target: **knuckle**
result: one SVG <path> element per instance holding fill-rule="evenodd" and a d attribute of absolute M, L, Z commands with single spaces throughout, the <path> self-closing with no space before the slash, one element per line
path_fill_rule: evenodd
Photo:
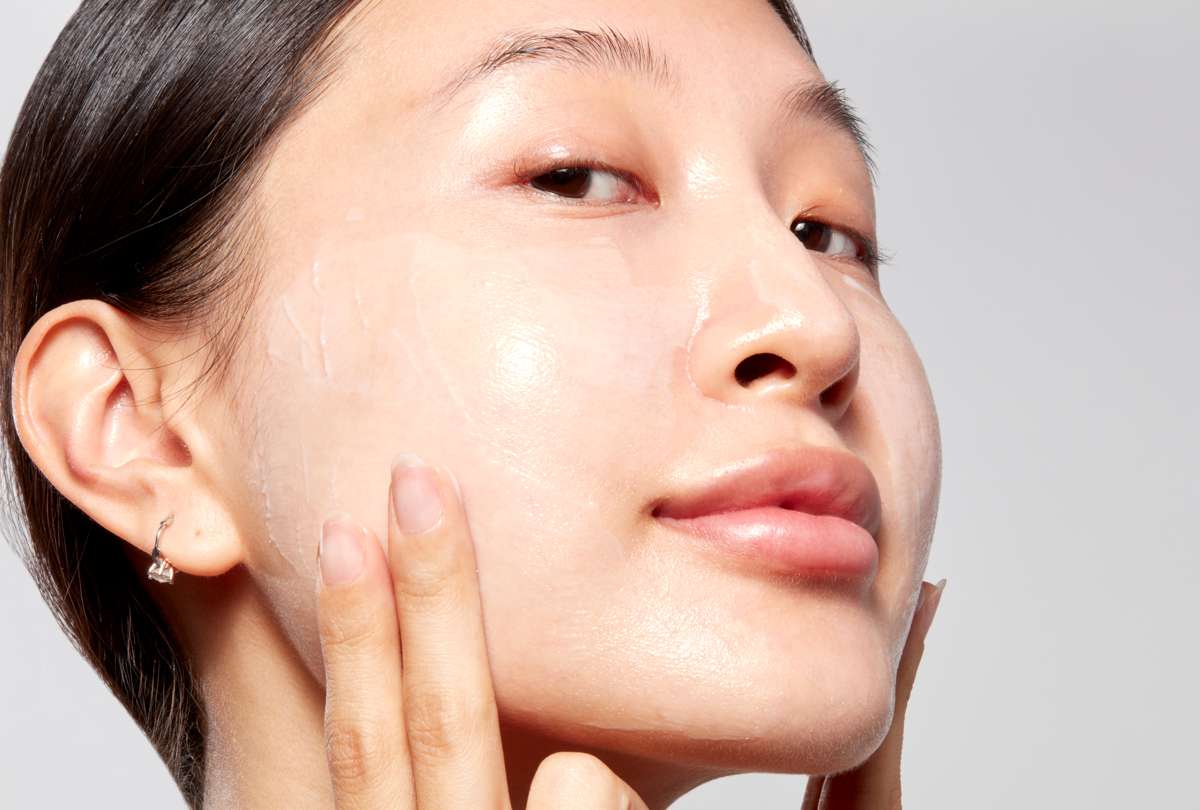
<path fill-rule="evenodd" d="M 420 609 L 423 604 L 432 607 L 459 602 L 465 594 L 464 579 L 459 568 L 451 565 L 429 565 L 413 564 L 405 567 L 404 571 L 395 578 L 395 587 L 398 600 L 403 602 L 411 608 Z"/>
<path fill-rule="evenodd" d="M 331 777 L 338 787 L 344 790 L 368 785 L 381 774 L 390 758 L 391 743 L 379 732 L 369 724 L 331 720 L 326 723 L 325 736 L 326 755 Z"/>
<path fill-rule="evenodd" d="M 550 755 L 541 762 L 536 770 L 531 787 L 531 793 L 536 791 L 540 797 L 561 799 L 568 796 L 586 797 L 600 806 L 630 807 L 629 798 L 620 781 L 612 771 L 596 756 L 583 752 L 561 751 Z"/>
<path fill-rule="evenodd" d="M 365 616 L 356 614 L 341 614 L 331 613 L 320 624 L 320 634 L 326 646 L 345 651 L 368 649 L 376 643 L 378 635 L 378 623 Z"/>
<path fill-rule="evenodd" d="M 452 694 L 444 690 L 432 689 L 413 693 L 405 696 L 405 712 L 409 746 L 414 756 L 422 756 L 429 759 L 449 759 L 482 737 L 484 731 L 495 718 L 494 705 Z"/>

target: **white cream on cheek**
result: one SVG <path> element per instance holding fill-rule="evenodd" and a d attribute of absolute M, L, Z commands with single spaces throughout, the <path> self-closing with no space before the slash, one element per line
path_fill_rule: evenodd
<path fill-rule="evenodd" d="M 640 466 L 671 465 L 689 434 L 673 422 L 684 402 L 692 428 L 707 423 L 700 397 L 680 397 L 680 380 L 662 359 L 687 344 L 712 316 L 752 300 L 711 300 L 714 287 L 701 285 L 689 304 L 663 303 L 684 293 L 654 279 L 653 262 L 633 264 L 617 245 L 603 239 L 562 247 L 496 249 L 436 234 L 408 232 L 320 245 L 316 255 L 296 262 L 295 281 L 277 297 L 269 332 L 265 408 L 272 419 L 256 447 L 270 534 L 297 576 L 312 577 L 319 520 L 330 511 L 350 511 L 382 536 L 386 525 L 386 465 L 397 451 L 416 451 L 453 468 L 463 481 L 476 534 L 482 588 L 494 622 L 514 619 L 505 607 L 529 603 L 529 593 L 538 593 L 549 607 L 526 624 L 506 622 L 494 650 L 499 693 L 528 671 L 527 650 L 553 642 L 557 658 L 597 669 L 635 658 L 644 677 L 668 670 L 675 684 L 691 683 L 707 698 L 692 717 L 680 713 L 673 694 L 652 694 L 628 709 L 576 696 L 573 712 L 581 725 L 599 729 L 694 729 L 716 714 L 728 720 L 709 732 L 717 739 L 746 739 L 761 731 L 749 699 L 766 705 L 789 697 L 764 691 L 751 673 L 771 667 L 775 636 L 748 616 L 731 623 L 728 603 L 697 598 L 709 573 L 643 546 L 631 513 L 651 492 L 632 472 Z M 310 589 L 280 582 L 275 598 L 295 618 L 305 616 Z M 311 631 L 299 625 L 291 636 L 311 648 Z M 748 294 L 764 307 L 766 281 Z M 728 586 L 715 576 L 707 592 Z"/>
<path fill-rule="evenodd" d="M 636 513 L 701 433 L 730 429 L 720 414 L 735 404 L 705 395 L 689 376 L 695 339 L 716 315 L 726 320 L 742 306 L 781 308 L 779 278 L 768 284 L 766 263 L 749 262 L 752 284 L 722 285 L 759 251 L 744 245 L 714 260 L 693 226 L 653 249 L 606 239 L 553 241 L 554 228 L 519 223 L 522 233 L 478 236 L 465 205 L 447 213 L 398 209 L 394 199 L 438 184 L 412 180 L 407 169 L 380 177 L 347 173 L 319 206 L 295 204 L 319 218 L 331 207 L 341 222 L 305 229 L 270 264 L 290 285 L 270 298 L 269 367 L 261 394 L 260 477 L 271 537 L 296 574 L 276 580 L 272 594 L 310 668 L 320 670 L 311 629 L 313 558 L 321 518 L 330 511 L 350 511 L 383 537 L 386 521 L 387 464 L 398 451 L 418 452 L 455 470 L 463 483 L 476 542 L 498 693 L 507 706 L 539 707 L 562 698 L 548 714 L 600 729 L 674 729 L 734 740 L 755 736 L 778 708 L 795 708 L 796 695 L 777 692 L 775 670 L 806 659 L 806 649 L 826 649 L 834 662 L 861 660 L 863 652 L 826 634 L 847 619 L 834 610 L 821 625 L 819 607 L 798 608 L 788 595 L 757 581 L 734 581 L 649 538 Z M 617 680 L 661 684 L 628 703 L 612 700 Z M 562 674 L 570 672 L 578 694 L 563 698 Z M 861 617 L 862 637 L 873 643 L 874 625 Z M 430 231 L 397 231 L 415 221 Z"/>
<path fill-rule="evenodd" d="M 405 436 L 424 435 L 464 463 L 498 466 L 525 479 L 530 504 L 553 503 L 561 487 L 564 461 L 585 475 L 626 432 L 620 422 L 580 424 L 580 403 L 663 399 L 671 389 L 670 369 L 646 359 L 651 347 L 682 344 L 687 325 L 664 318 L 663 288 L 643 278 L 635 285 L 623 254 L 604 239 L 576 243 L 566 252 L 536 248 L 496 251 L 429 233 L 404 233 L 345 247 L 328 244 L 303 275 L 276 297 L 276 317 L 268 325 L 268 381 L 281 397 L 299 397 L 304 404 L 293 417 L 300 424 L 274 425 L 277 435 L 265 438 L 257 450 L 285 457 L 259 460 L 260 478 L 275 480 L 274 489 L 260 487 L 273 541 L 300 570 L 311 571 L 315 525 L 301 526 L 296 508 L 346 498 L 337 486 L 339 467 L 329 445 L 338 437 L 314 422 L 339 422 L 348 410 L 360 410 L 360 429 L 377 447 L 390 432 L 394 446 L 369 454 L 384 477 L 390 456 L 405 449 Z M 531 443 L 574 450 L 553 463 L 526 452 Z M 423 448 L 436 457 L 437 446 Z"/>
<path fill-rule="evenodd" d="M 349 511 L 385 537 L 387 464 L 397 451 L 417 451 L 452 468 L 464 483 L 477 539 L 482 585 L 495 605 L 521 601 L 512 591 L 551 588 L 566 602 L 623 592 L 638 498 L 648 494 L 631 483 L 627 473 L 638 466 L 639 447 L 620 448 L 640 434 L 628 427 L 668 418 L 672 379 L 657 347 L 682 345 L 691 317 L 686 307 L 664 307 L 666 288 L 643 276 L 635 280 L 622 252 L 603 239 L 575 243 L 569 251 L 524 248 L 498 252 L 428 233 L 405 233 L 335 245 L 328 242 L 275 298 L 267 324 L 267 363 L 255 452 L 268 544 L 288 561 L 291 574 L 277 573 L 270 591 L 290 621 L 289 635 L 312 659 L 312 629 L 301 621 L 311 589 L 287 581 L 315 576 L 314 550 L 321 518 L 331 511 Z M 595 655 L 603 646 L 579 634 L 576 617 L 505 630 L 509 650 L 559 637 L 564 654 Z M 607 620 L 613 640 L 640 635 L 618 607 Z"/>
<path fill-rule="evenodd" d="M 635 655 L 647 670 L 666 667 L 699 686 L 725 682 L 730 715 L 753 684 L 734 684 L 727 663 L 745 650 L 750 628 L 731 627 L 722 605 L 701 599 L 681 610 L 679 582 L 699 589 L 697 573 L 677 558 L 640 557 L 635 509 L 654 492 L 632 477 L 657 460 L 670 464 L 688 433 L 672 427 L 678 382 L 661 358 L 683 342 L 695 319 L 689 305 L 663 305 L 673 293 L 641 272 L 636 285 L 621 250 L 601 239 L 569 252 L 529 249 L 497 253 L 430 234 L 405 234 L 324 253 L 320 260 L 331 376 L 303 358 L 317 338 L 321 311 L 308 275 L 283 293 L 294 310 L 309 313 L 299 333 L 281 313 L 273 331 L 292 348 L 276 345 L 270 383 L 280 432 L 264 438 L 273 478 L 265 493 L 272 506 L 273 532 L 301 573 L 310 573 L 318 523 L 324 512 L 340 509 L 364 516 L 381 535 L 385 527 L 386 463 L 399 450 L 417 450 L 456 469 L 467 489 L 485 597 L 504 619 L 504 606 L 526 603 L 531 589 L 567 612 L 541 614 L 530 624 L 506 624 L 494 661 L 497 672 L 520 674 L 528 665 L 524 651 L 553 639 L 559 657 L 603 667 Z M 655 712 L 650 702 L 623 711 L 597 704 L 589 721 L 586 701 L 580 700 L 581 723 L 606 728 L 644 728 Z"/>
<path fill-rule="evenodd" d="M 632 272 L 621 253 L 605 240 L 576 242 L 570 245 L 480 251 L 479 246 L 423 236 L 417 249 L 409 284 L 418 319 L 419 351 L 440 369 L 445 386 L 454 390 L 465 423 L 473 429 L 469 439 L 476 462 L 499 465 L 498 476 L 521 475 L 529 508 L 537 508 L 546 520 L 556 520 L 565 482 L 601 478 L 594 465 L 607 463 L 629 434 L 621 419 L 599 421 L 593 417 L 613 402 L 629 408 L 636 397 L 644 407 L 665 397 L 670 385 L 669 370 L 651 360 L 656 347 L 681 339 L 670 334 L 685 327 L 664 316 L 663 291 L 643 280 L 640 287 L 628 284 Z M 588 498 L 576 504 L 575 509 L 595 508 L 600 499 Z M 623 544 L 613 544 L 611 553 L 620 553 Z"/>
<path fill-rule="evenodd" d="M 845 285 L 860 292 L 869 295 L 873 294 L 855 278 L 851 275 L 847 273 L 839 276 Z"/>
<path fill-rule="evenodd" d="M 745 244 L 715 260 L 700 240 L 717 236 L 691 222 L 656 249 L 604 239 L 551 241 L 568 230 L 513 207 L 495 218 L 520 231 L 482 235 L 471 229 L 489 220 L 424 173 L 427 164 L 461 175 L 465 164 L 402 131 L 408 120 L 384 108 L 387 124 L 359 128 L 352 117 L 328 115 L 329 144 L 305 143 L 279 162 L 285 196 L 269 266 L 286 288 L 268 296 L 268 367 L 260 389 L 250 392 L 261 412 L 257 470 L 270 535 L 263 554 L 285 555 L 290 567 L 270 581 L 271 599 L 310 670 L 321 671 L 313 627 L 312 578 L 319 520 L 331 511 L 348 511 L 383 537 L 386 524 L 387 463 L 399 451 L 418 452 L 453 469 L 461 478 L 475 537 L 493 668 L 502 705 L 598 729 L 675 730 L 688 737 L 743 740 L 803 716 L 818 724 L 850 707 L 805 703 L 783 670 L 799 674 L 836 701 L 855 691 L 837 683 L 840 666 L 882 677 L 871 667 L 879 620 L 750 578 L 733 578 L 697 561 L 677 538 L 651 537 L 635 511 L 662 491 L 662 477 L 685 457 L 686 445 L 724 433 L 726 442 L 706 445 L 732 452 L 750 410 L 704 394 L 690 374 L 696 336 L 743 305 L 779 307 L 778 289 L 761 276 L 769 265 L 751 264 L 754 284 L 717 285 L 758 252 Z M 498 128 L 518 123 L 516 87 L 475 118 Z M 463 153 L 502 155 L 499 139 L 482 134 L 463 139 Z M 716 193 L 711 166 L 697 163 L 688 179 L 697 195 Z M 333 154 L 329 145 L 348 131 L 379 138 Z"/>
<path fill-rule="evenodd" d="M 876 291 L 869 290 L 849 276 L 844 276 L 847 286 L 863 292 L 846 301 L 852 308 L 863 336 L 860 363 L 860 383 L 848 417 L 853 424 L 865 426 L 851 431 L 852 449 L 871 462 L 883 495 L 885 520 L 880 538 L 881 564 L 874 587 L 881 605 L 890 606 L 889 651 L 894 667 L 899 661 L 932 541 L 941 482 L 941 453 L 940 434 L 933 398 L 919 357 L 905 330 Z"/>

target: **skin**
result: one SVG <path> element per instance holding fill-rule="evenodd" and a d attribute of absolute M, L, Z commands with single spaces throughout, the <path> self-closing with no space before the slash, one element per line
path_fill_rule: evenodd
<path fill-rule="evenodd" d="M 196 663 L 209 711 L 209 796 L 212 806 L 330 806 L 333 796 L 326 751 L 326 663 L 314 586 L 319 529 L 331 513 L 347 513 L 372 537 L 389 537 L 384 484 L 397 453 L 418 453 L 458 478 L 477 577 L 480 628 L 513 806 L 525 797 L 540 762 L 558 750 L 594 754 L 650 807 L 662 807 L 702 781 L 741 771 L 832 774 L 861 767 L 896 727 L 898 679 L 935 524 L 941 450 L 934 406 L 919 358 L 868 268 L 849 257 L 808 252 L 788 227 L 806 209 L 850 230 L 875 232 L 874 197 L 866 165 L 849 136 L 821 119 L 778 124 L 777 98 L 798 79 L 822 76 L 765 2 L 498 2 L 463 4 L 366 3 L 343 24 L 344 53 L 331 84 L 277 142 L 249 199 L 265 283 L 245 315 L 252 323 L 228 381 L 185 400 L 180 394 L 202 365 L 205 334 L 154 328 L 95 300 L 71 302 L 44 317 L 27 336 L 14 370 L 14 414 L 27 451 L 59 491 L 129 545 L 130 560 L 143 568 L 160 518 L 175 513 L 162 548 L 179 573 L 176 586 L 155 592 Z M 722 466 L 778 447 L 832 446 L 861 457 L 876 477 L 884 504 L 877 570 L 868 582 L 833 589 L 779 579 L 706 553 L 650 516 L 650 505 Z M 527 64 L 488 78 L 436 110 L 425 104 L 434 88 L 496 35 L 514 28 L 603 25 L 650 40 L 673 61 L 679 84 L 669 91 L 634 78 Z M 548 157 L 602 159 L 637 177 L 645 194 L 621 186 L 584 203 L 531 192 L 511 164 Z M 741 384 L 733 372 L 743 358 L 770 352 L 795 368 Z"/>
<path fill-rule="evenodd" d="M 661 783 L 643 781 L 644 796 L 593 753 L 560 751 L 542 759 L 530 782 L 526 773 L 506 767 L 504 744 L 488 661 L 473 543 L 456 479 L 411 456 L 392 470 L 386 554 L 374 534 L 343 514 L 325 522 L 320 547 L 319 615 L 326 679 L 325 736 L 337 808 L 525 807 L 531 810 L 558 808 L 642 808 L 667 806 L 672 797 L 660 793 Z M 893 724 L 882 745 L 861 766 L 832 777 L 810 778 L 801 810 L 886 810 L 900 807 L 900 753 L 904 716 L 927 635 L 946 580 L 934 586 L 924 582 L 897 675 L 896 708 Z"/>

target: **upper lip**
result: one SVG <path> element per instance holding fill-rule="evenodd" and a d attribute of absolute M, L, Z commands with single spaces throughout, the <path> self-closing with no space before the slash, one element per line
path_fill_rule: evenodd
<path fill-rule="evenodd" d="M 867 465 L 853 454 L 828 447 L 807 446 L 798 448 L 782 448 L 723 467 L 697 484 L 658 502 L 652 511 L 655 517 L 685 519 L 723 512 L 773 506 L 820 515 L 833 515 L 859 524 L 874 536 L 878 531 L 881 519 L 881 501 L 877 482 Z"/>

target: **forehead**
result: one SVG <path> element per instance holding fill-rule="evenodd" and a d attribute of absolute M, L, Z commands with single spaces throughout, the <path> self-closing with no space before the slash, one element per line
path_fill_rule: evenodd
<path fill-rule="evenodd" d="M 415 106 L 436 98 L 484 60 L 502 52 L 507 44 L 565 30 L 610 30 L 646 49 L 645 59 L 656 63 L 676 91 L 711 95 L 718 77 L 726 79 L 747 92 L 755 88 L 743 86 L 746 77 L 777 76 L 781 85 L 806 75 L 818 80 L 821 74 L 767 0 L 658 0 L 650 4 L 628 0 L 440 0 L 436 4 L 394 0 L 364 0 L 344 22 L 338 34 L 344 39 L 339 79 L 353 83 L 387 83 L 390 91 L 406 95 L 408 103 Z"/>
<path fill-rule="evenodd" d="M 658 143 L 679 145 L 678 155 L 736 155 L 748 142 L 766 166 L 811 135 L 820 138 L 822 169 L 863 200 L 873 199 L 871 175 L 856 120 L 838 92 L 832 92 L 806 51 L 768 0 L 657 0 L 648 7 L 632 0 L 440 0 L 436 3 L 364 0 L 341 23 L 334 38 L 331 81 L 285 136 L 257 193 L 269 202 L 289 192 L 298 202 L 317 185 L 353 185 L 355 192 L 395 199 L 418 188 L 447 190 L 479 177 L 461 158 L 490 159 L 511 158 L 561 127 L 600 150 L 618 150 L 648 127 Z M 613 46 L 613 36 L 583 48 L 578 42 L 545 44 L 562 31 L 609 32 L 625 44 Z M 495 137 L 485 140 L 470 123 L 486 119 Z"/>

